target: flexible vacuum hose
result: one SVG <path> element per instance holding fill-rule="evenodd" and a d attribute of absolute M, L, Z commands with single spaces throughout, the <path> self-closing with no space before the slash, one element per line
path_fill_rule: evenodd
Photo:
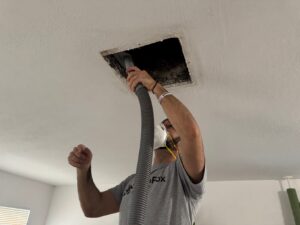
<path fill-rule="evenodd" d="M 128 225 L 144 225 L 144 220 L 145 222 L 147 204 L 149 188 L 149 184 L 153 153 L 154 131 L 154 121 L 153 110 L 151 100 L 147 90 L 142 84 L 138 84 L 135 90 L 137 96 L 140 104 L 141 112 L 141 136 L 139 153 L 136 171 L 135 178 L 134 189 L 131 201 L 130 200 L 129 207 L 130 207 L 129 212 Z M 125 55 L 124 60 L 126 71 L 129 66 L 133 66 L 133 62 L 130 55 Z"/>

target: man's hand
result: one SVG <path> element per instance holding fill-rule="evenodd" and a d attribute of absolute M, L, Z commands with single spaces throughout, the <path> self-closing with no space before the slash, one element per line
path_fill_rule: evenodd
<path fill-rule="evenodd" d="M 148 89 L 148 91 L 151 91 L 154 86 L 156 81 L 145 71 L 143 69 L 143 71 L 136 67 L 129 67 L 127 71 L 128 75 L 127 80 L 128 86 L 131 91 L 134 92 L 136 87 L 138 83 L 142 83 L 144 87 Z"/>
<path fill-rule="evenodd" d="M 69 164 L 75 167 L 79 170 L 83 171 L 87 171 L 91 165 L 92 156 L 92 152 L 85 146 L 81 144 L 76 147 L 74 147 L 72 152 L 70 152 L 68 159 Z"/>

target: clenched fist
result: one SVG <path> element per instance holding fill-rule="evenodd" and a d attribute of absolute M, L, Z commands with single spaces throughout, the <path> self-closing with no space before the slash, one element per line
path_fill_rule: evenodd
<path fill-rule="evenodd" d="M 87 171 L 91 165 L 92 156 L 92 152 L 85 146 L 81 144 L 76 147 L 74 147 L 72 152 L 70 152 L 68 159 L 69 164 L 75 167 L 80 170 L 85 171 Z"/>

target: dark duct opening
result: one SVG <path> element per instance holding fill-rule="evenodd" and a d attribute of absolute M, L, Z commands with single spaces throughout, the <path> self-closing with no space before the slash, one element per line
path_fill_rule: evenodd
<path fill-rule="evenodd" d="M 180 42 L 178 38 L 168 38 L 168 39 L 125 51 L 126 53 L 130 54 L 136 66 L 143 70 L 148 71 L 151 76 L 156 80 L 163 85 L 169 85 L 183 83 L 192 83 L 191 78 L 185 60 Z M 117 59 L 120 53 L 108 54 L 106 53 L 110 51 L 105 51 L 101 53 L 104 58 L 114 70 L 116 70 L 122 77 L 126 78 L 127 76 L 125 68 Z"/>

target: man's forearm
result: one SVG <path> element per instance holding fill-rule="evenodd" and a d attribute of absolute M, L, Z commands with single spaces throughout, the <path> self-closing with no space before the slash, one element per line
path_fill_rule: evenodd
<path fill-rule="evenodd" d="M 161 105 L 172 125 L 181 138 L 181 142 L 178 146 L 178 150 L 185 169 L 192 181 L 195 183 L 202 181 L 204 174 L 205 163 L 204 148 L 202 139 L 200 129 L 197 123 L 192 114 L 182 102 L 178 100 L 175 96 L 171 95 L 166 95 L 161 101 Z M 158 85 L 154 92 L 157 97 L 162 96 L 160 95 L 167 91 L 160 85 Z"/>
<path fill-rule="evenodd" d="M 99 205 L 101 201 L 101 192 L 98 190 L 93 181 L 91 171 L 91 167 L 86 171 L 82 171 L 78 169 L 77 170 L 77 186 L 79 198 L 82 209 L 84 213 L 87 217 L 92 217 L 96 214 L 99 207 Z"/>
<path fill-rule="evenodd" d="M 180 101 L 174 96 L 172 95 L 168 95 L 161 101 L 161 105 L 171 123 L 174 127 L 180 136 L 185 136 L 198 135 L 200 132 L 199 126 L 191 113 L 184 104 Z M 154 91 L 154 92 L 157 98 L 162 94 L 168 90 L 164 88 L 159 84 L 158 83 Z"/>

